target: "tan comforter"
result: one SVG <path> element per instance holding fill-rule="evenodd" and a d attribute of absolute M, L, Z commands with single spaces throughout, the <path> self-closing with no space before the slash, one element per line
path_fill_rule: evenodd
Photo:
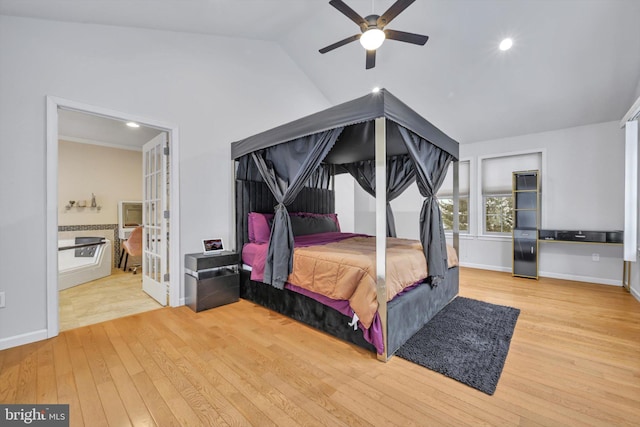
<path fill-rule="evenodd" d="M 371 324 L 378 307 L 376 292 L 376 254 L 374 237 L 353 237 L 342 241 L 323 245 L 296 248 L 294 252 L 293 271 L 288 278 L 288 282 L 334 299 L 348 301 L 364 326 L 368 328 Z M 387 268 L 386 275 L 387 301 L 391 299 L 405 288 L 427 277 L 426 261 L 419 241 L 395 238 L 387 238 Z M 459 264 L 455 250 L 447 244 L 448 262 L 450 268 Z"/>

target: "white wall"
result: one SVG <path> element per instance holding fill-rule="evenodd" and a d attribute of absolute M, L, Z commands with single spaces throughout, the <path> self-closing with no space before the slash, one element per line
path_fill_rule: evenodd
<path fill-rule="evenodd" d="M 58 144 L 58 225 L 118 224 L 117 203 L 122 200 L 142 200 L 142 152 L 66 141 L 60 140 Z M 96 202 L 100 209 L 90 208 L 91 198 L 92 193 L 96 195 Z M 65 208 L 71 199 L 77 204 L 69 210 Z M 83 208 L 77 206 L 80 200 L 85 200 L 87 207 Z"/>
<path fill-rule="evenodd" d="M 45 210 L 46 187 L 45 98 L 49 95 L 178 126 L 180 137 L 181 254 L 199 251 L 199 240 L 204 236 L 220 236 L 231 242 L 231 142 L 327 107 L 328 101 L 280 48 L 272 43 L 182 33 L 68 23 L 0 16 L 0 201 L 0 291 L 6 292 L 6 308 L 0 309 L 0 348 L 41 335 L 46 326 L 46 291 Z"/>
<path fill-rule="evenodd" d="M 542 200 L 542 228 L 580 230 L 622 230 L 624 202 L 624 134 L 617 121 L 516 137 L 460 145 L 460 159 L 470 160 L 470 225 L 471 233 L 460 237 L 460 260 L 462 265 L 479 268 L 503 271 L 512 271 L 512 245 L 510 236 L 502 238 L 481 235 L 481 219 L 476 212 L 482 212 L 478 196 L 479 157 L 531 150 L 541 150 L 545 152 L 541 173 L 543 177 Z M 541 276 L 608 284 L 621 284 L 622 272 L 622 246 L 582 245 L 564 243 L 540 243 L 539 271 Z M 392 203 L 398 237 L 419 238 L 418 219 L 423 200 L 414 184 Z M 370 196 L 356 187 L 356 231 L 372 234 L 375 230 L 375 204 Z M 594 253 L 599 254 L 599 262 L 591 261 Z"/>
<path fill-rule="evenodd" d="M 511 138 L 460 145 L 461 157 L 476 159 L 480 156 L 484 156 L 522 150 L 543 150 L 541 202 L 541 228 L 579 230 L 623 230 L 624 189 L 624 135 L 617 122 L 609 122 Z M 539 272 L 541 276 L 554 277 L 609 284 L 620 284 L 622 271 L 622 246 L 590 245 L 580 245 L 564 243 L 540 243 Z M 511 239 L 495 241 L 482 237 L 477 233 L 470 239 L 461 240 L 462 253 L 461 260 L 470 265 L 507 271 L 511 269 Z M 475 210 L 481 212 L 477 187 L 472 183 L 472 191 L 476 189 Z M 591 260 L 594 253 L 599 255 L 599 261 Z M 481 224 L 477 222 L 474 230 L 481 230 Z"/>
<path fill-rule="evenodd" d="M 345 174 L 335 175 L 335 203 L 336 211 L 342 232 L 355 232 L 355 214 L 354 189 L 355 181 L 350 174 Z"/>

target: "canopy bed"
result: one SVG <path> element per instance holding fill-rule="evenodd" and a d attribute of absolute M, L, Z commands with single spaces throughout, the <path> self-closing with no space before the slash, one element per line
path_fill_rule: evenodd
<path fill-rule="evenodd" d="M 449 164 L 454 161 L 454 176 L 457 171 L 458 144 L 387 91 L 372 93 L 231 144 L 232 158 L 235 162 L 235 193 L 236 245 L 243 258 L 241 297 L 297 319 L 338 337 L 377 352 L 379 359 L 386 360 L 458 293 L 457 228 L 454 222 L 454 249 L 447 247 L 436 194 L 445 177 Z M 341 173 L 350 173 L 363 189 L 376 198 L 376 233 L 370 236 L 341 232 L 335 211 L 334 176 Z M 415 181 L 424 200 L 420 216 L 420 241 L 397 239 L 390 202 Z M 457 209 L 457 195 L 454 190 L 454 208 Z"/>

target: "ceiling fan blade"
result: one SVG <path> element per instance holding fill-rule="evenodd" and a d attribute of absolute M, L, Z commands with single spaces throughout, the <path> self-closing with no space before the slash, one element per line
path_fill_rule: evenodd
<path fill-rule="evenodd" d="M 370 69 L 375 67 L 376 50 L 367 50 L 366 53 L 366 69 Z"/>
<path fill-rule="evenodd" d="M 368 24 L 365 19 L 347 5 L 341 0 L 332 0 L 328 3 L 330 4 L 350 19 L 358 25 L 363 31 L 368 28 Z"/>
<path fill-rule="evenodd" d="M 420 45 L 424 45 L 429 38 L 428 36 L 400 31 L 385 29 L 384 32 L 387 39 L 395 40 Z"/>
<path fill-rule="evenodd" d="M 379 27 L 383 27 L 388 24 L 399 14 L 412 4 L 416 0 L 397 0 L 391 7 L 378 18 L 377 23 Z"/>
<path fill-rule="evenodd" d="M 361 35 L 362 34 L 357 34 L 352 36 L 332 44 L 323 48 L 318 51 L 323 54 L 342 46 L 354 41 L 360 39 Z"/>

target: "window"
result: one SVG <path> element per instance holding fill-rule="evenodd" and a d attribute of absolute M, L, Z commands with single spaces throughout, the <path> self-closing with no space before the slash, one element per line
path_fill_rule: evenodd
<path fill-rule="evenodd" d="M 445 231 L 453 231 L 453 197 L 443 197 L 438 199 L 438 202 L 441 210 L 443 225 Z M 468 218 L 468 197 L 459 197 L 459 232 L 465 233 L 469 233 Z"/>
<path fill-rule="evenodd" d="M 481 180 L 483 222 L 482 226 L 483 234 L 511 234 L 514 223 L 513 215 L 512 176 L 513 171 L 536 170 L 541 170 L 542 158 L 542 152 L 527 153 L 501 156 L 481 159 L 480 166 L 482 171 Z"/>
<path fill-rule="evenodd" d="M 470 161 L 460 161 L 458 170 L 459 172 L 459 214 L 458 218 L 459 224 L 459 232 L 464 233 L 469 233 L 469 191 Z M 450 164 L 444 181 L 437 194 L 442 217 L 443 225 L 446 231 L 453 231 L 453 165 Z"/>
<path fill-rule="evenodd" d="M 513 199 L 511 194 L 507 195 L 495 195 L 483 197 L 484 211 L 485 233 L 511 233 L 513 228 Z"/>

